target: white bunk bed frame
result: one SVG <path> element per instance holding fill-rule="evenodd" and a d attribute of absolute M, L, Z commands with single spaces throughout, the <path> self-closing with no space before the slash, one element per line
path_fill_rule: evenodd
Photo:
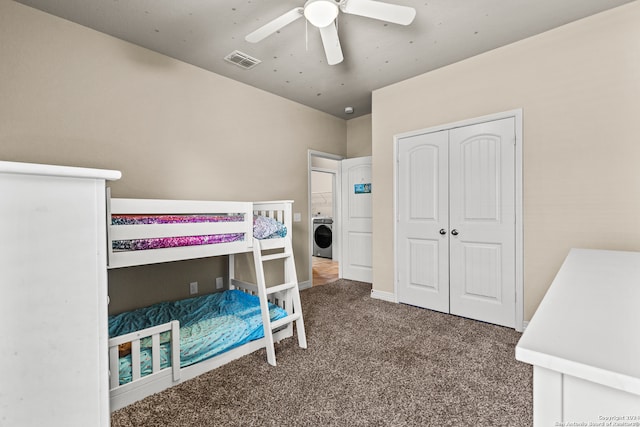
<path fill-rule="evenodd" d="M 260 250 L 276 249 L 291 250 L 292 200 L 257 202 L 225 202 L 111 198 L 107 191 L 107 221 L 108 269 L 148 264 L 224 255 L 229 255 L 229 288 L 259 296 L 291 312 L 296 303 L 293 299 L 297 298 L 297 278 L 293 278 L 296 284 L 294 295 L 286 289 L 278 292 L 268 292 L 259 288 L 265 286 L 263 278 L 258 277 L 258 284 L 247 283 L 235 278 L 234 254 L 253 252 L 259 256 Z M 111 412 L 117 410 L 143 398 L 195 377 L 262 348 L 267 348 L 269 363 L 276 365 L 272 343 L 293 335 L 293 325 L 292 320 L 272 334 L 265 332 L 265 337 L 255 340 L 193 365 L 180 368 L 179 322 L 173 321 L 168 323 L 109 339 L 110 393 Z M 112 251 L 112 241 L 141 238 L 238 233 L 246 234 L 243 241 L 194 246 L 136 251 L 118 252 Z M 220 222 L 185 224 L 131 225 L 111 225 L 111 214 L 200 214 L 242 213 L 245 221 L 232 223 Z M 287 229 L 287 237 L 258 240 L 253 238 L 253 214 L 273 218 L 285 225 Z M 132 372 L 132 381 L 119 385 L 119 345 L 131 342 Z M 152 373 L 141 377 L 140 370 L 140 340 L 151 336 L 152 344 Z M 159 360 L 160 334 L 170 330 L 171 366 L 161 369 Z M 303 323 L 298 323 L 298 336 L 300 347 L 306 347 Z M 293 268 L 289 265 L 289 274 L 285 271 L 285 280 L 293 280 L 289 276 Z M 260 303 L 264 315 L 266 303 Z M 296 320 L 302 320 L 301 311 Z M 293 255 L 289 255 L 293 264 Z M 271 342 L 271 354 L 268 348 Z"/>

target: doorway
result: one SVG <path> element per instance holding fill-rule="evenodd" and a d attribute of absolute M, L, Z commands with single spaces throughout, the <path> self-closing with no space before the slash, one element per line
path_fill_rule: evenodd
<path fill-rule="evenodd" d="M 340 278 L 340 270 L 339 259 L 340 255 L 338 234 L 339 226 L 339 200 L 339 172 L 341 156 L 309 150 L 309 192 L 310 256 L 310 276 L 313 286 L 317 286 L 332 282 Z"/>

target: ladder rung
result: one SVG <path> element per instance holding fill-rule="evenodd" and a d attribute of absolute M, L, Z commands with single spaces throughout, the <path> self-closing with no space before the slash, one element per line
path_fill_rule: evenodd
<path fill-rule="evenodd" d="M 262 257 L 262 261 L 268 261 L 272 260 L 279 259 L 287 258 L 291 256 L 291 252 L 283 252 L 279 253 L 267 255 L 263 255 Z"/>
<path fill-rule="evenodd" d="M 295 313 L 285 317 L 272 322 L 271 321 L 271 326 L 272 330 L 288 324 L 293 322 L 299 319 L 300 317 L 300 313 Z"/>
<path fill-rule="evenodd" d="M 294 288 L 297 284 L 296 282 L 289 282 L 280 285 L 272 286 L 266 288 L 266 294 L 268 295 L 290 289 Z"/>

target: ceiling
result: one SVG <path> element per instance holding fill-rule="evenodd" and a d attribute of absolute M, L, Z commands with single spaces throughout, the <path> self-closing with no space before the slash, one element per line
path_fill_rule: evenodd
<path fill-rule="evenodd" d="M 371 112 L 371 94 L 374 90 L 545 31 L 633 0 L 389 0 L 389 2 L 414 7 L 417 11 L 415 20 L 408 27 L 354 15 L 339 14 L 338 31 L 345 60 L 337 65 L 327 65 L 318 29 L 308 25 L 308 39 L 305 34 L 305 19 L 299 19 L 257 44 L 245 42 L 244 37 L 269 21 L 294 8 L 303 6 L 304 0 L 67 0 L 20 0 L 19 2 L 213 72 L 281 96 L 344 119 L 354 118 Z M 236 49 L 263 62 L 248 71 L 226 61 L 224 57 Z M 345 107 L 353 107 L 354 114 L 345 115 Z"/>

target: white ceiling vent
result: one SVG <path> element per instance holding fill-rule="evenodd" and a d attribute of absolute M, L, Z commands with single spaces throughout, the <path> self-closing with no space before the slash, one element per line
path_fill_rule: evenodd
<path fill-rule="evenodd" d="M 224 58 L 225 60 L 234 64 L 244 69 L 250 69 L 261 63 L 261 60 L 252 57 L 248 55 L 237 50 L 235 50 Z"/>

